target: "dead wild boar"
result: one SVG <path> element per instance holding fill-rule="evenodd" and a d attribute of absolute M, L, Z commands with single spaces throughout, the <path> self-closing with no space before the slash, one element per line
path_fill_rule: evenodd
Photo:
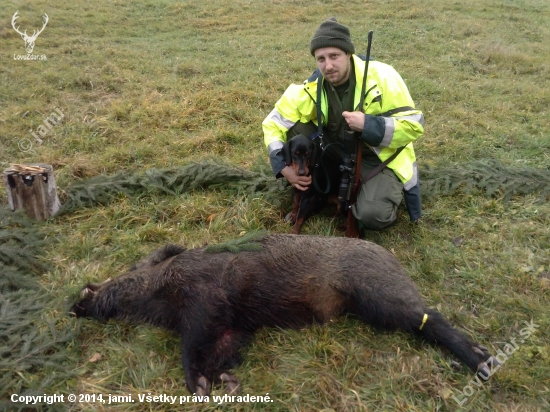
<path fill-rule="evenodd" d="M 91 317 L 104 320 L 112 318 L 133 323 L 145 323 L 175 331 L 182 338 L 182 362 L 189 391 L 201 395 L 209 395 L 212 383 L 223 383 L 229 392 L 238 390 L 239 382 L 229 371 L 240 363 L 240 351 L 251 339 L 255 331 L 263 327 L 301 328 L 313 322 L 323 322 L 344 314 L 354 315 L 368 324 L 391 330 L 398 329 L 424 337 L 428 341 L 442 345 L 474 371 L 482 370 L 485 376 L 491 375 L 488 366 L 492 359 L 487 350 L 450 325 L 438 311 L 427 308 L 415 286 L 398 261 L 389 251 L 371 242 L 349 238 L 277 234 L 263 235 L 229 244 L 188 250 L 180 246 L 168 245 L 150 255 L 125 274 L 99 284 L 90 284 L 82 289 L 80 299 L 70 310 L 76 317 Z"/>

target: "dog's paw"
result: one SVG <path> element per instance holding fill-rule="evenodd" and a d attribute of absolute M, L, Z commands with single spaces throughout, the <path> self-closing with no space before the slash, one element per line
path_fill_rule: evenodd
<path fill-rule="evenodd" d="M 286 222 L 292 225 L 296 222 L 296 214 L 291 211 L 286 215 L 284 219 L 285 221 Z"/>

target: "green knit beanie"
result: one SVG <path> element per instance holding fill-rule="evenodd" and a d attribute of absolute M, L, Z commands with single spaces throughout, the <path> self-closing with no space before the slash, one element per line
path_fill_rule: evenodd
<path fill-rule="evenodd" d="M 348 53 L 354 54 L 355 50 L 354 44 L 352 43 L 349 28 L 337 22 L 336 18 L 332 17 L 321 24 L 315 33 L 311 41 L 310 48 L 311 54 L 314 55 L 315 50 L 325 47 L 336 47 Z"/>

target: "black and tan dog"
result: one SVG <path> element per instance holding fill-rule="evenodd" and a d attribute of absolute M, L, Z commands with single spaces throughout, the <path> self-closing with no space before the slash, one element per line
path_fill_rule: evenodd
<path fill-rule="evenodd" d="M 81 290 L 81 298 L 70 309 L 77 317 L 92 317 L 104 320 L 112 318 L 133 323 L 145 323 L 169 329 L 179 334 L 182 340 L 182 361 L 189 392 L 205 396 L 210 393 L 212 383 L 224 383 L 228 391 L 238 390 L 239 382 L 229 371 L 239 364 L 241 350 L 261 327 L 301 328 L 316 321 L 322 323 L 349 313 L 369 324 L 391 330 L 399 329 L 445 347 L 472 370 L 490 376 L 489 364 L 494 362 L 486 348 L 474 342 L 464 333 L 456 329 L 437 311 L 427 307 L 417 289 L 399 262 L 390 252 L 378 245 L 358 239 L 285 234 L 273 235 L 260 234 L 255 237 L 227 244 L 189 250 L 179 246 L 169 245 L 153 253 L 125 274 L 100 284 L 89 284 Z"/>
<path fill-rule="evenodd" d="M 326 201 L 326 197 L 322 194 L 318 193 L 313 182 L 315 178 L 316 166 L 319 159 L 320 148 L 317 143 L 304 135 L 300 134 L 289 139 L 283 146 L 283 152 L 287 166 L 293 167 L 295 172 L 298 176 L 312 176 L 312 181 L 307 190 L 303 191 L 295 188 L 293 190 L 293 206 L 292 210 L 285 218 L 289 223 L 293 224 L 291 234 L 299 234 L 304 221 L 308 218 L 310 214 L 320 209 Z"/>

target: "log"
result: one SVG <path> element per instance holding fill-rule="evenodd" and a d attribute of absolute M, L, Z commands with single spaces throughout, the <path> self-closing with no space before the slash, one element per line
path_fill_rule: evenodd
<path fill-rule="evenodd" d="M 61 204 L 59 200 L 52 166 L 44 164 L 32 164 L 28 165 L 14 164 L 3 172 L 3 179 L 6 187 L 9 207 L 13 211 L 24 209 L 29 217 L 39 220 L 45 220 L 54 215 L 59 211 Z"/>

